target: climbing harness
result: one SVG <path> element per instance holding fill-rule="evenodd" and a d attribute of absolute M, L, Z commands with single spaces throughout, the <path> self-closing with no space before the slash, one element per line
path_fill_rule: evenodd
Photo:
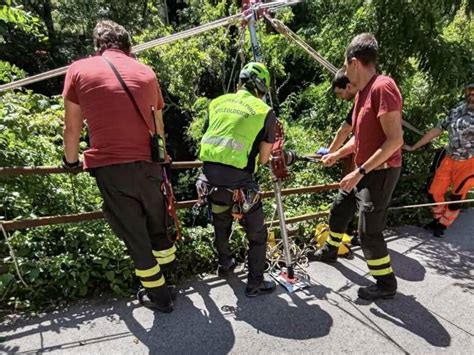
<path fill-rule="evenodd" d="M 211 206 L 210 210 L 216 213 L 224 212 L 230 209 L 233 217 L 235 221 L 240 221 L 261 199 L 261 193 L 259 190 L 253 189 L 238 188 L 234 189 L 214 186 L 211 184 L 200 179 L 196 183 L 196 188 L 198 199 L 194 206 L 192 208 L 193 213 L 196 217 L 200 214 L 203 207 L 207 205 Z M 223 204 L 212 202 L 212 194 L 224 193 L 226 195 L 215 196 L 216 199 L 223 203 Z"/>

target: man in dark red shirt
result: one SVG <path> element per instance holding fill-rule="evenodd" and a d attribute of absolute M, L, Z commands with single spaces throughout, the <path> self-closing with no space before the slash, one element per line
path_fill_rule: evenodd
<path fill-rule="evenodd" d="M 163 274 L 174 266 L 176 248 L 167 235 L 165 201 L 160 187 L 163 180 L 162 166 L 152 161 L 150 138 L 154 133 L 164 137 L 162 110 L 164 103 L 154 70 L 130 57 L 131 43 L 130 36 L 123 27 L 111 21 L 100 21 L 94 29 L 94 42 L 99 55 L 74 62 L 67 71 L 63 93 L 65 110 L 64 145 L 65 153 L 63 162 L 66 167 L 79 166 L 79 141 L 84 119 L 86 121 L 90 138 L 90 148 L 84 152 L 84 166 L 95 178 L 104 201 L 103 212 L 114 233 L 124 240 L 135 266 L 135 271 L 144 288 L 139 291 L 138 298 L 145 305 L 163 312 L 170 312 L 174 309 L 170 291 Z M 128 95 L 108 61 L 115 67 L 132 96 Z"/>
<path fill-rule="evenodd" d="M 367 287 L 361 287 L 358 292 L 359 297 L 365 299 L 391 298 L 396 294 L 397 284 L 384 238 L 382 232 L 385 227 L 387 208 L 399 177 L 401 168 L 401 147 L 403 143 L 403 133 L 401 120 L 402 110 L 402 98 L 394 80 L 389 77 L 377 74 L 376 69 L 378 54 L 378 43 L 372 34 L 364 33 L 355 37 L 346 50 L 345 59 L 346 74 L 351 82 L 358 90 L 355 100 L 353 116 L 353 136 L 342 148 L 321 158 L 325 166 L 331 166 L 339 159 L 354 152 L 356 168 L 341 180 L 339 193 L 334 202 L 330 214 L 330 236 L 322 249 L 309 256 L 312 260 L 334 262 L 337 258 L 337 249 L 342 241 L 342 236 L 355 212 L 359 210 L 359 234 L 362 249 L 365 255 L 370 274 L 376 279 L 377 284 Z"/>

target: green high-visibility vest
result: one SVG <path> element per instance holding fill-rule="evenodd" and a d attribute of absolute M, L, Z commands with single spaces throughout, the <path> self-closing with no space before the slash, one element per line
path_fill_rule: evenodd
<path fill-rule="evenodd" d="M 261 100 L 245 90 L 240 90 L 236 93 L 223 95 L 211 101 L 209 108 L 209 126 L 201 141 L 201 145 L 199 159 L 206 162 L 214 162 L 232 166 L 241 169 L 247 167 L 250 152 L 257 136 L 264 126 L 266 117 L 271 108 Z M 257 164 L 258 158 L 256 162 L 253 172 L 257 171 Z"/>

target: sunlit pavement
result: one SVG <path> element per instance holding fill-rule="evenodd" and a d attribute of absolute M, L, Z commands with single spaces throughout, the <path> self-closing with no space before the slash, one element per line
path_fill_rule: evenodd
<path fill-rule="evenodd" d="M 436 239 L 421 228 L 408 226 L 386 231 L 393 264 L 399 283 L 399 292 L 394 299 L 371 303 L 357 299 L 357 287 L 371 283 L 360 249 L 356 249 L 356 257 L 352 260 L 343 260 L 333 265 L 311 263 L 308 269 L 314 284 L 311 288 L 288 295 L 280 285 L 274 294 L 251 299 L 244 297 L 245 275 L 241 270 L 226 281 L 214 275 L 182 285 L 174 312 L 170 314 L 155 313 L 138 305 L 133 299 L 93 300 L 76 304 L 57 312 L 29 319 L 12 315 L 5 318 L 0 327 L 0 353 L 41 352 L 102 354 L 137 353 L 158 353 L 162 354 L 185 353 L 237 353 L 241 354 L 268 353 L 431 353 L 435 352 L 474 353 L 474 276 L 474 208 L 462 213 L 443 239 Z"/>

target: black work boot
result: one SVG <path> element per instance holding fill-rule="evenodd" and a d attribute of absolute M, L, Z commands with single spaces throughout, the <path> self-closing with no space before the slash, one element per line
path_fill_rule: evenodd
<path fill-rule="evenodd" d="M 168 287 L 161 287 L 156 291 L 151 292 L 144 288 L 140 289 L 137 294 L 137 298 L 141 305 L 150 309 L 158 311 L 162 313 L 171 313 L 173 310 L 173 306 L 174 306 L 170 292 Z"/>
<path fill-rule="evenodd" d="M 352 246 L 359 246 L 361 245 L 359 235 L 358 237 L 358 233 L 354 233 L 354 235 L 352 237 L 350 242 Z"/>
<path fill-rule="evenodd" d="M 317 261 L 329 263 L 333 263 L 337 261 L 337 256 L 338 248 L 337 248 L 326 243 L 322 248 L 313 252 L 312 251 L 307 254 L 308 260 L 311 261 Z"/>
<path fill-rule="evenodd" d="M 172 301 L 175 301 L 177 299 L 178 291 L 176 285 L 167 285 L 167 288 L 168 290 Z"/>
<path fill-rule="evenodd" d="M 447 227 L 441 223 L 438 223 L 433 229 L 433 236 L 440 238 L 444 237 L 444 231 L 445 231 Z"/>
<path fill-rule="evenodd" d="M 218 275 L 222 277 L 226 277 L 233 273 L 233 272 L 237 265 L 237 263 L 233 257 L 229 263 L 230 264 L 224 265 L 218 265 Z"/>
<path fill-rule="evenodd" d="M 276 283 L 273 281 L 271 281 L 263 280 L 260 285 L 256 287 L 246 287 L 245 294 L 248 297 L 253 298 L 251 297 L 256 297 L 260 295 L 267 294 L 273 292 L 276 288 Z"/>
<path fill-rule="evenodd" d="M 366 300 L 389 299 L 393 298 L 396 294 L 396 290 L 389 290 L 380 286 L 376 284 L 366 287 L 361 287 L 359 288 L 358 293 L 359 298 Z"/>
<path fill-rule="evenodd" d="M 439 223 L 439 220 L 437 219 L 433 219 L 433 220 L 424 226 L 423 228 L 427 230 L 434 231 L 437 227 Z"/>

